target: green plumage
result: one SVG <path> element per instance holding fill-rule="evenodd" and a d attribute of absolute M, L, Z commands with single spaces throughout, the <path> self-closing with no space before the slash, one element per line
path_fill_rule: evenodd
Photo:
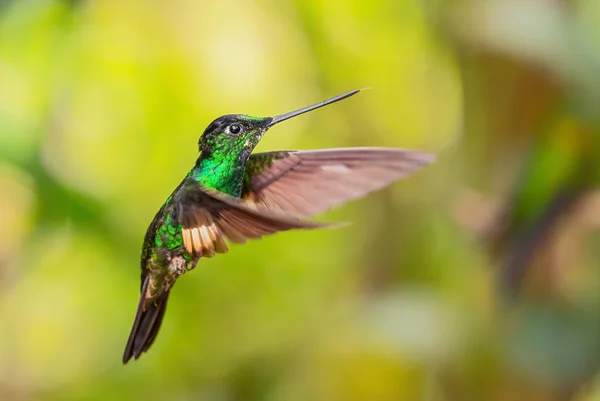
<path fill-rule="evenodd" d="M 270 167 L 276 159 L 279 159 L 286 156 L 289 153 L 285 151 L 275 151 L 257 154 L 256 154 L 247 162 L 246 168 L 247 174 L 245 174 L 245 179 L 247 180 L 254 176 L 259 175 Z"/>
<path fill-rule="evenodd" d="M 164 223 L 157 229 L 155 237 L 155 243 L 156 247 L 165 247 L 170 250 L 174 249 L 183 245 L 183 240 L 181 236 L 181 225 L 175 220 L 171 214 L 166 216 Z"/>
<path fill-rule="evenodd" d="M 182 233 L 182 225 L 178 218 L 178 206 L 175 199 L 187 190 L 181 183 L 168 198 L 154 218 L 147 231 L 142 248 L 141 261 L 142 295 L 136 320 L 123 358 L 124 362 L 133 356 L 137 357 L 150 346 L 160 324 L 156 317 L 164 314 L 168 293 L 178 276 L 195 267 L 199 259 L 186 250 Z M 191 178 L 203 188 L 211 189 L 238 198 L 242 191 L 244 173 L 246 163 L 253 149 L 268 128 L 266 124 L 271 118 L 257 118 L 241 115 L 227 115 L 216 120 L 208 126 L 199 141 L 200 154 L 195 165 L 184 178 Z M 231 125 L 236 125 L 242 129 L 238 134 L 230 132 Z"/>
<path fill-rule="evenodd" d="M 247 137 L 229 138 L 214 128 L 214 122 L 207 129 L 199 142 L 200 154 L 195 165 L 185 177 L 191 177 L 203 187 L 216 190 L 234 197 L 239 197 L 242 191 L 246 162 L 251 153 L 242 151 L 249 143 L 259 143 L 253 140 L 254 135 Z M 182 230 L 181 225 L 177 222 L 172 205 L 173 199 L 173 193 L 167 200 L 157 216 L 157 227 L 153 230 L 152 224 L 148 232 L 155 232 L 154 241 L 149 240 L 143 246 L 149 248 L 149 257 L 153 254 L 162 253 L 166 250 L 172 251 L 183 246 Z M 256 122 L 263 122 L 268 119 L 242 115 L 235 118 Z M 190 255 L 182 250 L 181 255 L 190 260 Z M 174 193 L 180 189 L 179 186 Z M 156 249 L 151 248 L 156 245 Z"/>
<path fill-rule="evenodd" d="M 389 184 L 394 180 L 407 175 L 433 160 L 432 155 L 396 149 L 366 148 L 334 149 L 307 152 L 285 151 L 251 154 L 266 131 L 275 124 L 295 116 L 354 95 L 359 91 L 352 91 L 312 106 L 274 117 L 253 117 L 245 115 L 226 115 L 215 120 L 206 128 L 199 141 L 200 154 L 194 166 L 164 203 L 147 229 L 141 253 L 141 294 L 135 319 L 123 357 L 124 363 L 148 350 L 156 337 L 165 313 L 169 293 L 178 277 L 195 267 L 200 258 L 227 252 L 228 248 L 224 240 L 237 243 L 292 229 L 309 229 L 323 227 L 322 223 L 302 221 L 299 217 L 309 217 L 356 197 Z"/>

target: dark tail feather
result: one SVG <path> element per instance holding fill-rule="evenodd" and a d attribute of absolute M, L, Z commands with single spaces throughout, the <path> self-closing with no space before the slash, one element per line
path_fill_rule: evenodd
<path fill-rule="evenodd" d="M 141 354 L 149 349 L 156 337 L 161 325 L 162 320 L 164 316 L 167 304 L 169 293 L 168 291 L 153 302 L 147 305 L 146 310 L 143 310 L 144 298 L 150 277 L 148 275 L 142 287 L 141 295 L 132 329 L 123 356 L 123 364 L 125 364 L 133 357 L 137 360 Z"/>

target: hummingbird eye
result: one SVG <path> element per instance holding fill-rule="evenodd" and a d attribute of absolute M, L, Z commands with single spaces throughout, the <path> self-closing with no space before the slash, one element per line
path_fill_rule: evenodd
<path fill-rule="evenodd" d="M 243 127 L 239 124 L 232 124 L 227 128 L 229 129 L 229 133 L 235 135 L 239 134 L 243 131 Z"/>

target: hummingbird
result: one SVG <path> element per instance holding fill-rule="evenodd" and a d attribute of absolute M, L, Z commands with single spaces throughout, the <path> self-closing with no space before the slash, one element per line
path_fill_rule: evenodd
<path fill-rule="evenodd" d="M 242 114 L 232 114 L 219 117 L 206 128 L 198 141 L 199 155 L 195 164 L 161 207 L 147 229 L 141 251 L 141 292 L 136 314 L 122 360 L 125 365 L 131 358 L 137 359 L 150 348 L 156 338 L 164 316 L 170 292 L 179 276 L 194 268 L 202 257 L 210 257 L 228 251 L 227 243 L 241 243 L 279 232 L 296 229 L 316 229 L 329 224 L 307 220 L 317 214 L 386 186 L 396 180 L 406 177 L 436 159 L 434 154 L 394 148 L 360 147 L 299 151 L 295 150 L 252 153 L 256 145 L 270 128 L 283 121 L 347 98 L 361 92 L 354 90 L 316 104 L 273 117 L 254 117 Z"/>

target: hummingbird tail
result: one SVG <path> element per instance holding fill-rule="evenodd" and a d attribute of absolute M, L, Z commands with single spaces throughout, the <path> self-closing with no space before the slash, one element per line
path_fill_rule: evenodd
<path fill-rule="evenodd" d="M 170 291 L 167 291 L 155 300 L 144 307 L 144 303 L 146 291 L 150 277 L 148 274 L 143 285 L 134 323 L 123 355 L 123 364 L 126 364 L 132 357 L 137 360 L 141 354 L 145 352 L 149 349 L 156 337 L 160 328 L 165 312 Z"/>

